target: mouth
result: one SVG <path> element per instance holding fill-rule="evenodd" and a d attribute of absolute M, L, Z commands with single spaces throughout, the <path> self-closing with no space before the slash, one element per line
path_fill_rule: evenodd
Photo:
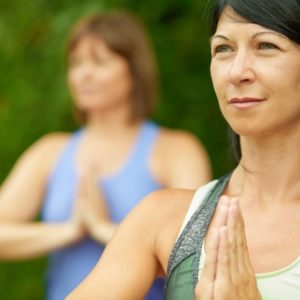
<path fill-rule="evenodd" d="M 256 106 L 265 101 L 266 101 L 266 98 L 256 98 L 248 97 L 244 97 L 242 98 L 233 98 L 229 99 L 228 104 L 233 106 L 237 108 L 248 108 Z"/>
<path fill-rule="evenodd" d="M 80 89 L 79 92 L 80 94 L 87 95 L 92 95 L 96 93 L 96 90 L 94 89 Z"/>

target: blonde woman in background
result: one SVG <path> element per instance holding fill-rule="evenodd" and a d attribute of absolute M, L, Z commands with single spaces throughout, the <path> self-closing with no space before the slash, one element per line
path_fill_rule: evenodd
<path fill-rule="evenodd" d="M 157 81 L 155 64 L 147 36 L 140 22 L 130 14 L 119 12 L 105 12 L 80 20 L 71 33 L 67 49 L 67 78 L 77 118 L 82 122 L 82 127 L 73 133 L 58 132 L 46 135 L 36 142 L 22 155 L 1 187 L 0 194 L 0 259 L 5 260 L 25 259 L 50 253 L 49 268 L 47 274 L 47 300 L 61 300 L 76 287 L 92 269 L 98 260 L 115 230 L 116 226 L 145 195 L 162 187 L 196 188 L 210 179 L 210 168 L 207 156 L 203 147 L 193 135 L 187 132 L 163 128 L 148 120 L 156 97 Z M 150 290 L 145 299 L 152 300 L 162 299 L 163 281 L 158 279 Z M 42 222 L 34 221 L 41 212 Z M 147 236 L 149 231 L 142 234 Z"/>

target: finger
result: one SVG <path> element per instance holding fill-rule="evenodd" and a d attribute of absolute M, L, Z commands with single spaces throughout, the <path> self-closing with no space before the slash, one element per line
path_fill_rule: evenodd
<path fill-rule="evenodd" d="M 206 245 L 206 256 L 202 274 L 204 275 L 202 276 L 209 280 L 214 280 L 215 276 L 216 268 L 218 253 L 219 235 L 218 230 L 217 230 L 213 228 L 211 234 L 210 238 L 210 242 Z"/>
<path fill-rule="evenodd" d="M 229 259 L 229 264 L 231 279 L 233 282 L 237 282 L 240 275 L 239 260 L 240 259 L 239 254 L 237 224 L 237 216 L 238 212 L 237 199 L 235 198 L 231 198 L 230 203 L 230 205 L 228 211 L 228 219 L 227 223 L 228 231 L 228 237 Z"/>
<path fill-rule="evenodd" d="M 237 205 L 237 242 L 238 248 L 237 253 L 238 251 L 238 256 L 239 266 L 240 272 L 253 272 L 250 260 L 247 242 L 246 237 L 244 221 L 241 212 L 239 205 Z"/>
<path fill-rule="evenodd" d="M 75 206 L 76 204 L 76 208 L 77 214 L 81 214 L 84 211 L 86 203 L 84 200 L 84 198 L 80 197 L 77 200 Z"/>
<path fill-rule="evenodd" d="M 81 206 L 82 208 L 82 203 L 84 203 L 85 202 L 87 197 L 86 194 L 86 187 L 85 180 L 84 176 L 81 176 L 78 181 L 77 185 L 77 189 L 75 195 L 76 198 L 75 199 L 74 204 L 77 211 L 78 209 L 78 207 Z"/>
<path fill-rule="evenodd" d="M 73 203 L 72 215 L 72 219 L 77 220 L 83 219 L 82 218 L 83 213 L 85 210 L 85 198 L 83 190 L 84 188 L 82 182 L 80 182 L 77 189 L 75 201 Z"/>
<path fill-rule="evenodd" d="M 108 220 L 110 217 L 109 210 L 106 202 L 104 198 L 102 193 L 101 188 L 97 183 L 97 176 L 93 175 L 90 171 L 85 178 L 85 192 L 86 200 L 90 213 L 92 213 L 95 218 L 104 220 Z"/>
<path fill-rule="evenodd" d="M 228 226 L 224 226 L 220 228 L 219 233 L 219 243 L 217 260 L 216 275 L 216 280 L 221 280 L 224 284 L 224 282 L 229 284 L 231 282 L 230 265 L 229 245 L 228 238 Z"/>
<path fill-rule="evenodd" d="M 226 225 L 227 221 L 228 207 L 230 202 L 229 201 L 229 197 L 224 195 L 220 197 L 220 198 L 217 209 L 215 214 L 213 227 L 218 229 Z"/>
<path fill-rule="evenodd" d="M 196 299 L 199 300 L 213 300 L 213 293 L 214 281 L 216 273 L 216 269 L 218 250 L 219 238 L 217 229 L 212 229 L 210 238 L 210 242 L 206 249 L 207 253 L 205 260 L 204 266 L 200 276 L 200 279 L 196 287 L 195 291 Z"/>
<path fill-rule="evenodd" d="M 83 197 L 84 193 L 84 185 L 83 178 L 81 175 L 78 180 L 76 193 L 76 197 L 78 198 Z"/>
<path fill-rule="evenodd" d="M 89 171 L 86 175 L 84 179 L 85 190 L 86 194 L 87 201 L 90 203 L 93 202 L 97 203 L 99 199 L 99 188 L 97 185 L 97 181 L 95 173 Z"/>
<path fill-rule="evenodd" d="M 202 285 L 199 282 L 196 286 L 195 291 L 195 300 L 213 300 L 213 282 Z"/>
<path fill-rule="evenodd" d="M 236 299 L 231 297 L 230 296 L 233 288 L 231 278 L 230 270 L 229 266 L 230 260 L 229 255 L 228 232 L 227 226 L 223 226 L 219 231 L 220 235 L 220 240 L 218 249 L 218 253 L 216 273 L 214 288 L 213 295 L 214 293 L 214 299 Z"/>
<path fill-rule="evenodd" d="M 238 256 L 239 268 L 241 276 L 240 280 L 243 284 L 243 289 L 242 294 L 246 293 L 250 295 L 255 295 L 254 299 L 262 299 L 259 293 L 258 288 L 256 282 L 255 274 L 251 262 L 247 242 L 245 228 L 244 220 L 238 202 L 237 209 L 237 236 L 238 252 Z"/>

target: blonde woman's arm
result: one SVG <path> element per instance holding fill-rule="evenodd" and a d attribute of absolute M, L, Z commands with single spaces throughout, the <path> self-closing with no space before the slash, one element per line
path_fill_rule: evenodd
<path fill-rule="evenodd" d="M 64 134 L 51 134 L 40 139 L 25 151 L 18 160 L 10 173 L 1 186 L 0 191 L 0 259 L 6 260 L 15 259 L 22 259 L 42 255 L 53 250 L 77 241 L 81 237 L 82 233 L 77 223 L 72 220 L 69 222 L 61 224 L 46 224 L 35 221 L 41 209 L 44 193 L 50 173 L 58 156 L 69 137 Z"/>

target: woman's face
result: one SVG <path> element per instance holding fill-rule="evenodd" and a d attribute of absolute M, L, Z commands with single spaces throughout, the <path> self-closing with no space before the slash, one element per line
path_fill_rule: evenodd
<path fill-rule="evenodd" d="M 291 128 L 296 125 L 300 129 L 300 46 L 279 33 L 255 24 L 245 21 L 227 7 L 220 18 L 216 32 L 211 40 L 211 50 L 212 54 L 211 67 L 211 74 L 213 83 L 222 113 L 234 131 L 241 135 L 263 135 Z"/>
<path fill-rule="evenodd" d="M 132 108 L 131 107 L 132 78 L 127 60 L 114 52 L 101 40 L 88 36 L 84 36 L 79 42 L 69 56 L 68 73 L 68 81 L 71 93 L 74 99 L 76 106 L 82 111 L 89 113 L 109 110 L 122 107 Z"/>

